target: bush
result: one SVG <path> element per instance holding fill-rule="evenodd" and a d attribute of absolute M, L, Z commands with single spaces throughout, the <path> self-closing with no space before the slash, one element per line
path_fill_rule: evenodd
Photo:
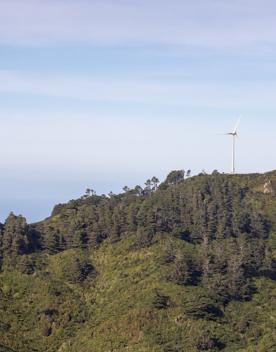
<path fill-rule="evenodd" d="M 93 266 L 90 262 L 90 261 L 82 257 L 83 256 L 78 257 L 77 255 L 73 256 L 67 257 L 65 261 L 64 263 L 63 261 L 62 272 L 64 277 L 68 282 L 73 284 L 80 283 L 84 282 L 89 276 L 94 276 L 95 274 L 95 270 Z"/>
<path fill-rule="evenodd" d="M 158 309 L 165 309 L 169 307 L 170 305 L 170 301 L 169 296 L 166 296 L 162 294 L 159 290 L 155 290 L 153 301 L 153 306 Z"/>
<path fill-rule="evenodd" d="M 17 268 L 21 273 L 29 275 L 34 273 L 36 268 L 34 259 L 29 255 L 22 255 L 19 259 L 17 264 Z"/>
<path fill-rule="evenodd" d="M 223 316 L 223 314 L 221 310 L 217 304 L 210 298 L 206 296 L 199 296 L 195 295 L 192 300 L 186 302 L 185 313 L 186 314 L 192 317 L 200 319 L 215 320 Z"/>

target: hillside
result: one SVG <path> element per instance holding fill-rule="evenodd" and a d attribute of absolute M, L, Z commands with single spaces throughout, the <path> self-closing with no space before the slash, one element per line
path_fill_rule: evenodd
<path fill-rule="evenodd" d="M 239 352 L 276 352 L 276 171 L 264 174 L 228 175 L 216 173 L 185 178 L 182 171 L 172 171 L 161 185 L 155 177 L 147 181 L 145 187 L 125 188 L 123 193 L 98 196 L 91 189 L 81 198 L 55 206 L 50 217 L 36 224 L 27 224 L 24 217 L 11 214 L 0 228 L 0 254 L 1 262 L 0 285 L 0 352 L 28 352 L 32 351 L 71 352 L 181 352 L 212 351 Z"/>

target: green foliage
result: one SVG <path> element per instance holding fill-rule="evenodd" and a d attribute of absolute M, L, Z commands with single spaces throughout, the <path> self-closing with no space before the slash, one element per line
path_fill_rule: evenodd
<path fill-rule="evenodd" d="M 84 282 L 88 277 L 94 277 L 95 275 L 95 270 L 93 266 L 89 260 L 85 258 L 85 256 L 80 252 L 75 252 L 68 256 L 64 256 L 62 261 L 61 262 L 61 269 L 64 280 L 65 280 L 70 283 L 75 284 Z"/>
<path fill-rule="evenodd" d="M 156 289 L 154 294 L 153 301 L 153 306 L 158 309 L 165 309 L 169 307 L 170 305 L 170 301 L 169 297 L 163 294 L 157 289 Z"/>
<path fill-rule="evenodd" d="M 274 352 L 276 348 L 275 332 L 276 312 L 275 308 L 276 286 L 275 276 L 276 250 L 275 242 L 276 224 L 276 199 L 274 194 L 262 194 L 262 186 L 266 176 L 274 182 L 276 172 L 265 175 L 221 175 L 215 171 L 212 175 L 204 174 L 184 180 L 184 171 L 173 171 L 159 187 L 157 178 L 153 177 L 146 182 L 146 188 L 137 186 L 133 189 L 125 188 L 125 192 L 119 195 L 99 196 L 89 190 L 85 197 L 55 206 L 50 218 L 29 226 L 23 217 L 11 214 L 0 228 L 0 258 L 2 262 L 2 270 L 0 274 L 0 312 L 6 312 L 0 315 L 0 351 L 99 352 L 113 351 L 152 352 L 216 351 L 235 352 Z"/>
<path fill-rule="evenodd" d="M 174 185 L 178 183 L 183 181 L 184 180 L 185 172 L 184 170 L 175 170 L 173 171 L 172 171 L 168 174 L 164 183 L 166 185 Z"/>
<path fill-rule="evenodd" d="M 206 331 L 199 331 L 199 332 L 195 337 L 194 346 L 197 350 L 198 351 L 212 351 L 221 350 L 221 346 L 222 347 L 219 341 L 217 341 L 216 337 L 215 339 L 209 331 L 205 330 Z"/>
<path fill-rule="evenodd" d="M 221 309 L 219 303 L 221 302 L 217 302 L 216 296 L 213 296 L 200 293 L 197 293 L 186 301 L 184 299 L 184 304 L 185 304 L 184 308 L 185 314 L 194 318 L 198 318 L 210 320 L 215 320 L 222 317 L 223 313 Z"/>
<path fill-rule="evenodd" d="M 201 275 L 199 266 L 194 257 L 193 253 L 189 251 L 178 251 L 173 257 L 173 263 L 171 272 L 168 278 L 175 283 L 181 285 L 196 285 L 199 281 Z M 168 261 L 168 256 L 167 259 Z"/>
<path fill-rule="evenodd" d="M 28 228 L 25 217 L 19 216 L 15 216 L 12 212 L 5 221 L 4 228 L 2 238 L 2 249 L 5 254 L 13 256 L 19 255 L 28 252 L 30 245 L 30 240 L 28 234 Z"/>

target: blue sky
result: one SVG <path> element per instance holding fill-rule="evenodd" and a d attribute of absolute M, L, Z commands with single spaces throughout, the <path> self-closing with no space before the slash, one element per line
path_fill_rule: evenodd
<path fill-rule="evenodd" d="M 36 221 L 49 215 L 54 204 L 80 196 L 88 186 L 100 193 L 117 192 L 125 185 L 142 184 L 150 176 L 155 175 L 161 179 L 172 169 L 191 169 L 194 175 L 202 170 L 228 172 L 230 168 L 230 139 L 219 134 L 231 130 L 238 116 L 242 115 L 239 140 L 237 144 L 237 172 L 262 172 L 275 169 L 276 90 L 276 5 L 274 1 L 241 0 L 237 1 L 211 0 L 186 1 L 138 0 L 97 1 L 79 0 L 0 0 L 0 155 L 1 161 L 0 184 L 0 219 L 4 219 L 11 210 L 25 215 L 29 221 Z"/>

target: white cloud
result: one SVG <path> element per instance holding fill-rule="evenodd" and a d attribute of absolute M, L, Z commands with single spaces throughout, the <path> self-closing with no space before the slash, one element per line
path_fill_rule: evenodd
<path fill-rule="evenodd" d="M 276 82 L 250 82 L 218 82 L 212 81 L 192 82 L 187 80 L 180 83 L 173 80 L 159 81 L 155 81 L 152 77 L 140 79 L 136 77 L 132 77 L 132 79 L 107 77 L 89 76 L 60 76 L 54 75 L 22 73 L 19 71 L 2 71 L 0 73 L 0 92 L 19 93 L 23 93 L 49 96 L 91 101 L 114 102 L 135 102 L 139 103 L 148 102 L 155 104 L 159 103 L 173 104 L 177 103 L 183 106 L 240 108 L 251 107 L 275 107 L 275 101 L 274 92 L 276 88 Z"/>
<path fill-rule="evenodd" d="M 14 45 L 51 45 L 76 43 L 117 44 L 122 43 L 133 44 L 142 43 L 187 44 L 209 46 L 237 46 L 275 43 L 276 33 L 275 21 L 276 17 L 275 11 L 276 7 L 275 2 L 271 0 L 257 1 L 259 0 L 227 1 L 207 0 L 189 1 L 171 0 L 173 1 L 152 0 L 135 1 L 81 0 L 77 1 L 67 0 L 0 0 L 0 43 Z"/>

